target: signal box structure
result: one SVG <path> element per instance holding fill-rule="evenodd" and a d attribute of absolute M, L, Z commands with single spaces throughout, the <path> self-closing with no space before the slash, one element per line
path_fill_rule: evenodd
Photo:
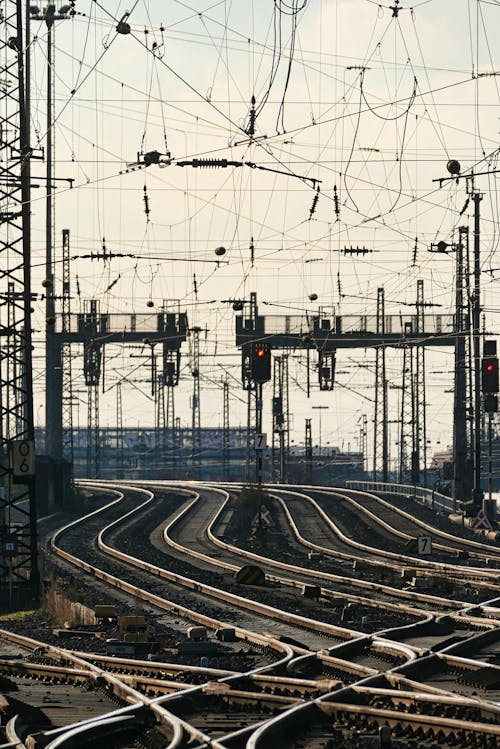
<path fill-rule="evenodd" d="M 423 297 L 423 281 L 418 281 L 415 314 L 401 315 L 386 315 L 384 309 L 384 289 L 378 288 L 376 315 L 339 315 L 320 308 L 317 313 L 297 315 L 259 315 L 256 294 L 252 293 L 248 302 L 239 300 L 237 310 L 243 309 L 236 317 L 236 345 L 242 349 L 242 379 L 244 389 L 251 391 L 253 386 L 252 371 L 252 344 L 267 345 L 271 349 L 293 350 L 297 349 L 316 350 L 318 354 L 318 377 L 320 390 L 333 390 L 335 373 L 336 353 L 338 349 L 374 348 L 376 357 L 375 396 L 374 478 L 378 473 L 385 482 L 388 474 L 387 399 L 387 378 L 385 374 L 385 350 L 391 346 L 409 352 L 415 351 L 417 378 L 413 400 L 419 405 L 413 422 L 425 424 L 425 395 L 423 353 L 426 346 L 455 348 L 459 339 L 456 316 L 449 314 L 425 314 L 426 304 Z M 425 428 L 413 436 L 414 447 L 412 457 L 413 474 L 417 480 L 420 463 L 426 464 Z M 465 402 L 465 395 L 460 398 Z"/>
<path fill-rule="evenodd" d="M 47 427 L 47 443 L 51 457 L 59 458 L 63 454 L 63 436 L 62 409 L 63 395 L 61 367 L 63 345 L 78 344 L 83 345 L 85 382 L 90 391 L 97 388 L 101 380 L 103 354 L 105 345 L 114 344 L 148 344 L 152 346 L 158 345 L 162 347 L 163 380 L 168 387 L 178 384 L 181 344 L 186 341 L 188 326 L 187 314 L 178 310 L 178 303 L 165 303 L 162 312 L 138 314 L 118 314 L 100 313 L 98 300 L 88 300 L 85 304 L 84 312 L 70 315 L 69 325 L 66 330 L 62 329 L 61 316 L 57 316 L 55 329 L 52 334 L 55 366 L 53 376 L 47 386 L 47 398 L 51 398 L 53 417 Z"/>

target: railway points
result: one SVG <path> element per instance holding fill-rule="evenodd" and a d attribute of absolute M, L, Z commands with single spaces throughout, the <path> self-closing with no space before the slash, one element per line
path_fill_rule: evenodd
<path fill-rule="evenodd" d="M 218 3 L 136 0 L 126 12 L 92 0 L 57 0 L 40 6 L 25 0 L 2 0 L 0 12 L 0 726 L 0 749 L 464 749 L 499 749 L 500 683 L 499 363 L 497 349 L 498 159 L 496 33 L 500 3 L 450 0 L 340 3 L 287 0 Z"/>
<path fill-rule="evenodd" d="M 392 568 L 400 567 L 398 585 L 394 571 L 378 562 L 386 552 L 377 527 L 359 543 L 357 570 L 347 560 L 357 533 L 336 535 L 325 518 L 343 524 L 329 508 L 343 492 L 266 486 L 266 503 L 275 528 L 265 541 L 243 535 L 232 519 L 237 517 L 239 487 L 153 483 L 143 484 L 85 483 L 88 496 L 93 490 L 107 498 L 98 509 L 55 532 L 48 558 L 63 577 L 80 567 L 95 603 L 100 600 L 100 622 L 108 621 L 107 631 L 98 638 L 82 638 L 89 650 L 78 649 L 72 634 L 63 641 L 54 636 L 39 664 L 25 653 L 18 661 L 48 672 L 43 678 L 70 681 L 80 668 L 87 679 L 93 669 L 161 706 L 182 732 L 219 745 L 265 746 L 276 730 L 294 745 L 294 714 L 306 710 L 301 718 L 301 742 L 316 747 L 331 741 L 377 742 L 381 726 L 390 725 L 394 747 L 404 740 L 421 740 L 424 747 L 438 738 L 440 745 L 467 745 L 473 732 L 487 749 L 497 741 L 499 621 L 492 567 L 456 564 L 457 575 L 475 574 L 477 589 L 467 597 L 465 581 L 430 592 L 408 582 L 400 571 L 407 569 L 408 559 L 391 561 Z M 150 643 L 138 643 L 135 657 L 104 654 L 105 640 L 117 639 L 109 626 L 119 621 L 118 611 L 136 619 L 139 605 L 152 634 Z M 265 575 L 265 587 L 237 583 L 235 573 L 245 564 L 260 566 Z M 386 535 L 411 532 L 406 518 L 386 508 L 383 521 Z M 183 655 L 177 647 L 180 640 L 189 644 L 190 627 L 207 633 Z M 431 561 L 415 558 L 415 568 L 441 579 Z M 235 643 L 216 640 L 216 628 L 235 629 Z M 408 719 L 404 690 L 412 694 L 418 718 Z M 72 655 L 67 665 L 54 653 L 69 642 Z M 451 549 L 462 542 L 450 532 L 442 542 Z M 301 542 L 302 533 L 314 538 L 315 554 Z M 374 500 L 367 496 L 367 518 L 374 523 Z M 302 594 L 308 585 L 317 591 L 313 598 Z M 113 712 L 103 709 L 103 729 Z M 356 493 L 356 506 L 363 507 L 363 497 Z M 17 662 L 5 659 L 5 672 Z M 495 558 L 494 542 L 487 549 Z M 212 644 L 223 645 L 218 654 Z"/>

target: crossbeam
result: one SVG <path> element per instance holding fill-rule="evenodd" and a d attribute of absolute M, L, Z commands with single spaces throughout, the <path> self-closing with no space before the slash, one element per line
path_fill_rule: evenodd
<path fill-rule="evenodd" d="M 377 331 L 377 315 L 319 315 L 246 316 L 244 313 L 236 316 L 236 345 L 240 347 L 257 340 L 263 340 L 275 349 L 312 348 L 324 352 L 347 349 L 387 346 L 397 347 L 417 345 L 434 346 L 454 346 L 456 341 L 455 321 L 453 315 L 423 315 L 423 330 L 418 332 L 417 315 L 385 315 L 383 335 Z"/>

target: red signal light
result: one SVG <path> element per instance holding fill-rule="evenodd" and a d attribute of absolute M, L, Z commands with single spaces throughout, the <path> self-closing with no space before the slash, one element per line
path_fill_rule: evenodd
<path fill-rule="evenodd" d="M 258 343 L 251 344 L 250 359 L 250 378 L 257 383 L 263 383 L 268 382 L 271 378 L 271 349 L 269 345 L 270 344 Z"/>
<path fill-rule="evenodd" d="M 488 357 L 482 359 L 482 390 L 484 394 L 494 394 L 499 392 L 499 372 L 498 359 L 495 357 Z"/>

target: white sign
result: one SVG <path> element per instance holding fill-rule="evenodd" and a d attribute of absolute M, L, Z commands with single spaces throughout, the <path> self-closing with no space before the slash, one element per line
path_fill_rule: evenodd
<path fill-rule="evenodd" d="M 267 448 L 267 434 L 265 433 L 256 433 L 255 435 L 255 439 L 254 446 L 255 450 L 263 450 Z"/>
<path fill-rule="evenodd" d="M 417 537 L 417 550 L 419 555 L 432 555 L 432 537 L 429 535 L 421 535 Z"/>
<path fill-rule="evenodd" d="M 17 440 L 12 442 L 12 465 L 14 478 L 32 478 L 35 474 L 35 443 L 31 440 Z"/>
<path fill-rule="evenodd" d="M 488 518 L 483 510 L 481 509 L 471 523 L 471 527 L 475 529 L 482 530 L 492 530 L 492 526 Z"/>

